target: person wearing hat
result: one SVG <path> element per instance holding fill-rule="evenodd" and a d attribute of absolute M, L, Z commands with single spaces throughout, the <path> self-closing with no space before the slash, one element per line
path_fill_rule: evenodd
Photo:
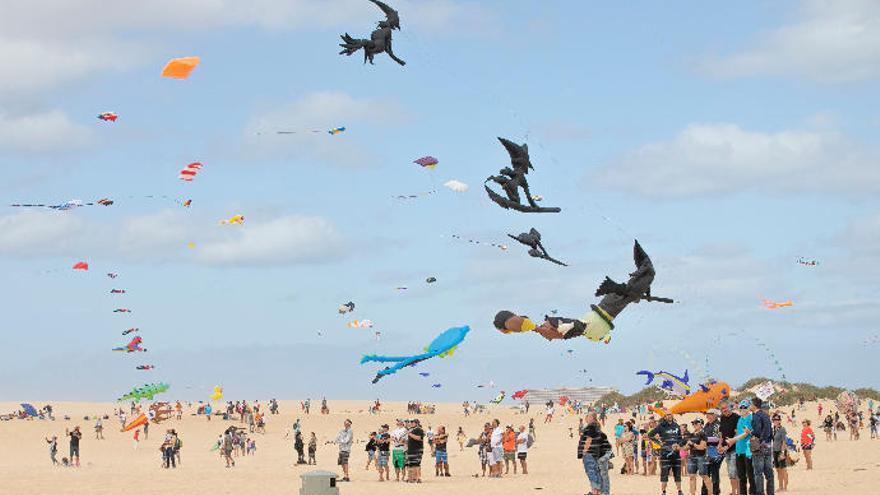
<path fill-rule="evenodd" d="M 405 423 L 402 419 L 396 419 L 396 428 L 390 433 L 390 437 L 392 446 L 392 462 L 396 475 L 396 480 L 400 482 L 402 474 L 404 480 L 406 480 L 405 461 L 405 444 L 407 436 L 407 429 Z"/>
<path fill-rule="evenodd" d="M 773 438 L 772 445 L 774 464 L 776 471 L 776 476 L 779 482 L 779 491 L 787 491 L 788 485 L 787 460 L 787 448 L 786 444 L 787 432 L 784 426 L 782 426 L 782 418 L 777 412 L 771 417 L 773 428 Z"/>
<path fill-rule="evenodd" d="M 697 480 L 701 478 L 703 487 L 710 485 L 711 481 L 708 475 L 706 454 L 708 443 L 707 436 L 703 430 L 704 420 L 700 418 L 692 420 L 693 432 L 688 434 L 685 438 L 685 446 L 688 450 L 687 465 L 687 471 L 689 476 L 690 492 L 691 495 L 696 495 Z"/>
<path fill-rule="evenodd" d="M 739 495 L 739 480 L 736 468 L 737 461 L 735 448 L 727 441 L 735 437 L 739 418 L 739 415 L 735 413 L 730 401 L 726 399 L 719 404 L 721 415 L 719 419 L 720 426 L 721 440 L 718 447 L 719 453 L 723 454 L 727 465 L 727 475 L 731 488 L 731 495 Z"/>
<path fill-rule="evenodd" d="M 755 491 L 756 495 L 775 495 L 775 484 L 772 447 L 773 437 L 773 428 L 771 420 L 767 412 L 763 410 L 763 400 L 758 397 L 753 397 L 748 409 L 752 412 L 752 437 L 760 444 L 752 451 L 752 461 L 754 476 Z"/>
<path fill-rule="evenodd" d="M 412 419 L 409 423 L 406 452 L 407 482 L 412 483 L 421 483 L 421 464 L 424 453 L 425 433 L 418 419 Z"/>
<path fill-rule="evenodd" d="M 375 442 L 377 447 L 377 452 L 376 465 L 379 475 L 379 480 L 380 482 L 390 478 L 390 469 L 388 464 L 390 449 L 390 442 L 389 425 L 383 424 L 380 429 L 375 438 Z"/>
<path fill-rule="evenodd" d="M 662 413 L 662 418 L 658 425 L 647 433 L 648 438 L 657 439 L 661 444 L 661 448 L 659 453 L 660 459 L 660 477 L 662 493 L 665 495 L 670 472 L 672 472 L 675 484 L 679 495 L 683 495 L 681 488 L 681 462 L 680 449 L 684 442 L 681 437 L 681 431 L 679 425 L 675 422 L 673 414 L 667 410 L 657 409 L 657 411 Z"/>
<path fill-rule="evenodd" d="M 755 495 L 755 489 L 753 469 L 751 460 L 752 456 L 750 445 L 752 422 L 752 415 L 749 410 L 750 404 L 749 400 L 744 400 L 739 403 L 738 412 L 740 417 L 737 423 L 736 435 L 732 438 L 727 439 L 728 445 L 735 448 L 736 456 L 736 470 L 738 477 L 739 495 Z"/>
<path fill-rule="evenodd" d="M 348 418 L 344 422 L 344 427 L 337 436 L 335 443 L 337 444 L 339 451 L 338 460 L 337 464 L 342 468 L 344 476 L 340 481 L 346 482 L 350 481 L 349 474 L 349 461 L 353 440 L 352 422 Z"/>
<path fill-rule="evenodd" d="M 65 430 L 65 433 L 69 438 L 70 463 L 80 468 L 80 441 L 82 437 L 82 434 L 80 430 L 80 426 L 75 426 L 72 432 Z"/>
<path fill-rule="evenodd" d="M 706 422 L 702 429 L 707 441 L 706 458 L 706 465 L 707 475 L 711 481 L 711 484 L 705 482 L 701 490 L 701 495 L 709 495 L 707 488 L 711 486 L 712 490 L 711 495 L 720 495 L 720 467 L 725 455 L 719 451 L 719 445 L 721 441 L 720 422 L 719 417 L 721 412 L 717 409 L 710 409 L 705 412 Z"/>

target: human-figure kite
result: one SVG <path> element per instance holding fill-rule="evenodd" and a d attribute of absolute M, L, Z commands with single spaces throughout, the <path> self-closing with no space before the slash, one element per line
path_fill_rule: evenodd
<path fill-rule="evenodd" d="M 533 257 L 546 260 L 562 266 L 568 266 L 568 265 L 550 256 L 549 255 L 541 242 L 541 235 L 535 228 L 531 228 L 529 232 L 525 233 L 521 233 L 516 236 L 508 234 L 509 237 L 530 248 L 528 254 Z"/>
<path fill-rule="evenodd" d="M 112 350 L 118 352 L 124 352 L 128 353 L 137 352 L 145 352 L 148 350 L 142 347 L 142 338 L 139 336 L 135 336 L 129 343 L 124 346 L 120 347 L 113 348 Z"/>
<path fill-rule="evenodd" d="M 123 337 L 124 336 L 139 331 L 139 328 L 130 328 L 122 332 Z"/>
<path fill-rule="evenodd" d="M 110 292 L 112 294 L 125 294 L 126 292 L 126 290 L 122 289 L 111 289 Z"/>
<path fill-rule="evenodd" d="M 562 209 L 557 207 L 542 207 L 538 205 L 531 194 L 526 177 L 530 169 L 535 169 L 531 163 L 527 144 L 518 145 L 509 140 L 499 137 L 498 139 L 508 152 L 511 160 L 512 168 L 505 167 L 499 171 L 500 175 L 488 177 L 484 183 L 484 187 L 491 200 L 503 208 L 510 209 L 526 213 L 558 213 Z M 491 181 L 499 184 L 507 197 L 506 198 L 495 192 L 486 184 Z M 519 191 L 522 187 L 528 205 L 522 204 Z"/>
<path fill-rule="evenodd" d="M 538 326 L 526 316 L 519 316 L 509 311 L 500 311 L 494 318 L 494 327 L 503 333 L 517 333 L 535 331 L 548 340 L 567 339 L 583 336 L 592 341 L 610 342 L 610 334 L 614 327 L 613 320 L 631 303 L 638 303 L 642 301 L 673 303 L 672 299 L 651 296 L 650 288 L 655 276 L 654 268 L 650 259 L 639 243 L 635 240 L 633 252 L 636 268 L 626 283 L 617 283 L 606 277 L 596 292 L 595 296 L 603 296 L 598 305 L 591 305 L 591 311 L 581 319 L 576 319 L 546 316 L 542 325 Z"/>
<path fill-rule="evenodd" d="M 691 390 L 689 383 L 688 370 L 685 370 L 684 376 L 680 377 L 664 371 L 653 372 L 646 370 L 641 370 L 635 375 L 645 375 L 647 380 L 645 384 L 647 386 L 652 384 L 656 378 L 661 381 L 656 386 L 672 395 L 683 397 L 688 395 Z"/>
<path fill-rule="evenodd" d="M 244 215 L 237 214 L 228 219 L 221 220 L 220 224 L 227 225 L 240 225 L 244 223 L 245 219 Z"/>
<path fill-rule="evenodd" d="M 424 353 L 408 356 L 397 357 L 373 355 L 365 355 L 361 360 L 361 364 L 370 362 L 391 363 L 396 363 L 391 366 L 383 369 L 378 372 L 372 383 L 378 382 L 382 377 L 393 374 L 406 367 L 413 366 L 423 361 L 436 357 L 444 357 L 451 356 L 470 330 L 470 326 L 462 326 L 447 329 L 432 341 L 425 349 Z"/>
<path fill-rule="evenodd" d="M 349 302 L 342 304 L 338 307 L 338 313 L 341 314 L 345 314 L 354 311 L 355 307 L 355 305 L 353 302 L 349 301 Z"/>
<path fill-rule="evenodd" d="M 765 308 L 772 310 L 779 309 L 787 307 L 792 307 L 794 303 L 790 300 L 782 302 L 776 302 L 766 299 L 762 299 L 762 303 Z"/>
<path fill-rule="evenodd" d="M 138 370 L 146 371 L 155 369 L 155 366 L 153 365 L 140 365 L 136 366 L 137 371 Z"/>
<path fill-rule="evenodd" d="M 103 112 L 96 117 L 99 119 L 105 121 L 115 122 L 117 120 L 118 116 L 115 112 Z"/>
<path fill-rule="evenodd" d="M 378 22 L 378 28 L 372 32 L 369 40 L 365 39 L 354 39 L 347 33 L 341 36 L 343 42 L 339 45 L 342 49 L 339 54 L 349 56 L 355 53 L 360 49 L 364 49 L 364 63 L 374 64 L 373 59 L 376 54 L 387 53 L 390 58 L 402 66 L 407 63 L 400 59 L 393 53 L 392 46 L 392 34 L 393 30 L 401 30 L 400 21 L 398 12 L 386 4 L 378 0 L 369 0 L 378 6 L 386 16 L 386 20 Z"/>

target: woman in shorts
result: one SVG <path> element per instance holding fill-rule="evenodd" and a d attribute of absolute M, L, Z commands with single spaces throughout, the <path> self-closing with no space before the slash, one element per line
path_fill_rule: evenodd
<path fill-rule="evenodd" d="M 788 485 L 787 460 L 786 442 L 787 432 L 784 426 L 782 426 L 781 416 L 777 414 L 772 415 L 773 435 L 772 443 L 773 459 L 773 463 L 776 470 L 776 475 L 778 491 L 782 492 L 787 491 Z"/>
<path fill-rule="evenodd" d="M 801 446 L 806 464 L 806 470 L 813 470 L 812 457 L 812 452 L 815 440 L 815 436 L 811 427 L 811 422 L 807 420 L 802 421 L 801 442 Z"/>

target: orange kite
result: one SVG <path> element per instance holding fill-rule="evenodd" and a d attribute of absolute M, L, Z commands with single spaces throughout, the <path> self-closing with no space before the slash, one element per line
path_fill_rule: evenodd
<path fill-rule="evenodd" d="M 792 307 L 794 302 L 790 301 L 778 302 L 774 302 L 763 298 L 763 305 L 768 309 L 778 309 L 786 307 Z"/>
<path fill-rule="evenodd" d="M 163 77 L 182 79 L 187 79 L 193 70 L 200 62 L 200 58 L 196 56 L 187 57 L 172 59 L 166 64 L 162 72 Z"/>

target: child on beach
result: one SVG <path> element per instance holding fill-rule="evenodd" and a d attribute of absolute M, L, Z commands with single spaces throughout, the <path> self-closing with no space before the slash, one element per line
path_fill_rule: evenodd
<path fill-rule="evenodd" d="M 57 447 L 57 436 L 53 435 L 51 439 L 47 438 L 45 439 L 49 446 L 49 452 L 51 461 L 53 466 L 57 466 L 58 462 L 56 458 L 58 448 Z"/>
<path fill-rule="evenodd" d="M 315 432 L 311 432 L 310 438 L 308 446 L 308 465 L 316 465 L 316 458 L 315 458 L 317 446 L 317 440 Z"/>
<path fill-rule="evenodd" d="M 136 429 L 133 435 L 133 445 L 134 451 L 138 449 L 139 440 L 140 436 L 140 428 Z"/>

